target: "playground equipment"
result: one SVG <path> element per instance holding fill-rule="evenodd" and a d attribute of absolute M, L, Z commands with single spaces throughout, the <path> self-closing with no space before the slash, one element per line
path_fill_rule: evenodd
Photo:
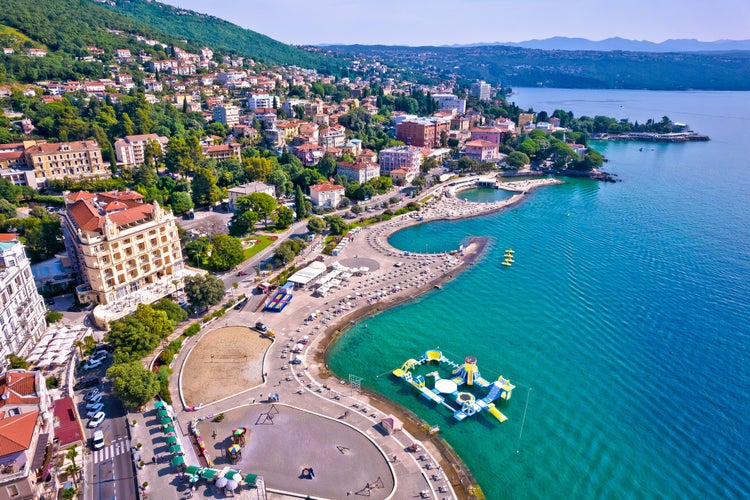
<path fill-rule="evenodd" d="M 477 366 L 477 360 L 472 356 L 467 356 L 460 365 L 445 357 L 441 351 L 435 350 L 430 350 L 417 359 L 412 358 L 405 361 L 401 367 L 392 371 L 393 375 L 408 383 L 427 399 L 444 406 L 453 412 L 454 418 L 460 421 L 467 417 L 486 410 L 500 422 L 505 422 L 508 418 L 498 410 L 495 404 L 496 399 L 509 400 L 515 387 L 509 380 L 501 376 L 496 381 L 490 382 L 483 378 Z M 411 373 L 418 368 L 431 363 L 436 363 L 450 368 L 450 378 L 442 378 L 437 370 L 424 375 Z M 479 398 L 467 389 L 476 387 L 487 391 Z M 456 408 L 445 401 L 448 394 L 460 407 Z M 434 381 L 433 388 L 427 386 L 425 377 L 432 377 Z M 466 390 L 459 391 L 460 386 L 466 386 Z"/>

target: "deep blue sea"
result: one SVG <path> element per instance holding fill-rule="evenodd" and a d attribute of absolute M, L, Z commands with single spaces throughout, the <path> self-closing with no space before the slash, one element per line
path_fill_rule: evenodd
<path fill-rule="evenodd" d="M 598 114 L 641 121 L 666 115 L 712 137 L 710 142 L 680 144 L 592 143 L 609 161 L 604 167 L 622 180 L 615 184 L 576 179 L 534 192 L 521 204 L 503 212 L 470 220 L 431 223 L 399 232 L 390 241 L 398 248 L 414 251 L 454 249 L 470 235 L 489 235 L 493 242 L 484 259 L 439 290 L 353 326 L 334 348 L 329 364 L 342 378 L 352 373 L 364 377 L 363 384 L 411 409 L 432 425 L 439 425 L 443 436 L 469 466 L 488 498 L 747 498 L 750 485 L 750 167 L 747 125 L 750 114 L 750 93 L 517 89 L 511 100 L 537 111 L 572 110 L 576 116 Z M 389 374 L 393 368 L 435 346 L 457 361 L 470 354 L 476 357 L 483 376 L 490 381 L 502 374 L 518 385 L 511 400 L 498 406 L 510 419 L 502 424 L 484 413 L 457 423 L 445 408 L 435 407 Z M 509 269 L 499 265 L 506 247 L 515 249 L 515 263 Z M 465 194 L 486 199 L 507 195 L 496 190 Z"/>

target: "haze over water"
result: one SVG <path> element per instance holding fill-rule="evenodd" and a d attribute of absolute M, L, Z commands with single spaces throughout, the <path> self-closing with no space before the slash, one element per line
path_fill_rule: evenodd
<path fill-rule="evenodd" d="M 749 456 L 750 372 L 747 366 L 750 350 L 750 196 L 745 125 L 750 112 L 750 94 L 735 92 L 660 92 L 539 89 L 519 89 L 511 100 L 537 111 L 572 110 L 576 116 L 601 114 L 641 121 L 666 115 L 712 137 L 710 142 L 682 144 L 591 143 L 610 160 L 605 168 L 623 180 L 613 185 L 571 178 L 566 184 L 537 190 L 523 204 L 501 213 L 470 220 L 432 223 L 398 232 L 390 242 L 400 249 L 422 252 L 454 249 L 469 235 L 489 235 L 494 243 L 481 261 L 439 290 L 355 325 L 334 348 L 329 364 L 344 379 L 349 373 L 365 377 L 362 384 L 408 407 L 440 431 L 471 469 L 488 498 L 598 498 L 602 497 L 739 498 L 750 492 Z M 502 425 L 484 413 L 457 423 L 446 409 L 434 406 L 389 374 L 392 369 L 436 346 L 456 361 L 473 354 L 484 377 L 492 381 L 502 374 L 518 385 L 511 400 L 498 406 L 510 419 Z M 500 265 L 505 248 L 515 249 L 515 264 L 507 269 Z M 487 191 L 464 196 L 507 196 L 501 192 Z"/>

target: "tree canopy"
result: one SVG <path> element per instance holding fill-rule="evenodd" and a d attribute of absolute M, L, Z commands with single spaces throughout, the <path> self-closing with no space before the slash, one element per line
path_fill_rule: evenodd
<path fill-rule="evenodd" d="M 209 274 L 201 276 L 195 276 L 186 278 L 185 283 L 185 290 L 189 303 L 198 309 L 203 309 L 219 303 L 224 296 L 225 291 L 223 282 L 214 276 Z"/>

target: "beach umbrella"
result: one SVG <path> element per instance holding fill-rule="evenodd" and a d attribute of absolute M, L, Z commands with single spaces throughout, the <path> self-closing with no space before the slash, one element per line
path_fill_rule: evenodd
<path fill-rule="evenodd" d="M 185 469 L 186 474 L 200 475 L 201 469 L 200 467 L 194 465 L 190 465 Z"/>
<path fill-rule="evenodd" d="M 163 401 L 158 401 L 154 404 L 154 408 L 158 409 L 163 408 L 164 408 L 165 404 Z"/>
<path fill-rule="evenodd" d="M 228 480 L 226 485 L 226 489 L 233 491 L 239 486 L 239 484 L 236 480 L 232 479 L 233 480 Z"/>
<path fill-rule="evenodd" d="M 172 458 L 171 464 L 176 467 L 177 467 L 184 464 L 186 462 L 185 461 L 184 457 L 180 456 L 179 456 Z"/>
<path fill-rule="evenodd" d="M 169 451 L 174 454 L 181 454 L 182 452 L 181 446 L 176 444 L 169 448 Z"/>
<path fill-rule="evenodd" d="M 256 484 L 257 478 L 257 474 L 247 474 L 244 479 L 245 482 L 252 486 Z"/>
<path fill-rule="evenodd" d="M 164 409 L 159 409 L 158 413 L 157 414 L 158 417 L 161 418 L 169 417 L 169 413 Z"/>
<path fill-rule="evenodd" d="M 232 444 L 234 445 L 229 446 L 228 450 L 230 454 L 231 453 L 238 453 L 240 450 L 240 446 L 236 444 Z"/>
<path fill-rule="evenodd" d="M 229 480 L 233 480 L 241 479 L 241 475 L 240 472 L 236 471 L 229 471 L 223 476 L 225 477 Z"/>
<path fill-rule="evenodd" d="M 203 470 L 202 477 L 208 480 L 213 479 L 218 473 L 218 471 L 214 469 L 208 468 L 207 468 Z"/>
<path fill-rule="evenodd" d="M 228 483 L 228 479 L 225 477 L 221 477 L 217 479 L 216 483 L 216 487 L 220 488 L 224 488 L 227 484 Z"/>
<path fill-rule="evenodd" d="M 169 445 L 173 445 L 177 444 L 177 438 L 173 436 L 167 436 L 166 440 L 166 444 Z"/>
<path fill-rule="evenodd" d="M 165 417 L 160 420 L 160 424 L 163 426 L 169 426 L 172 424 L 172 420 L 170 419 L 171 418 Z"/>
<path fill-rule="evenodd" d="M 168 426 L 164 428 L 163 431 L 166 434 L 174 434 L 175 432 L 175 430 L 173 426 Z"/>

